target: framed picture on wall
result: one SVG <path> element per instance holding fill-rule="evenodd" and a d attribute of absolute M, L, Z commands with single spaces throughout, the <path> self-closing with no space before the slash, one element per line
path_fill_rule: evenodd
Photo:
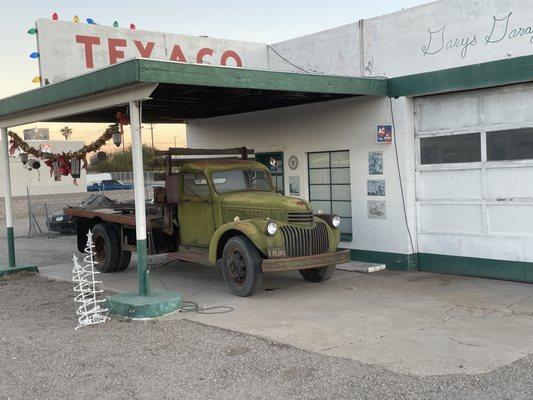
<path fill-rule="evenodd" d="M 301 195 L 300 184 L 300 176 L 289 176 L 289 195 L 292 196 L 299 196 Z"/>
<path fill-rule="evenodd" d="M 369 152 L 368 161 L 369 175 L 382 175 L 383 173 L 383 152 L 381 151 L 371 151 L 373 152 Z"/>

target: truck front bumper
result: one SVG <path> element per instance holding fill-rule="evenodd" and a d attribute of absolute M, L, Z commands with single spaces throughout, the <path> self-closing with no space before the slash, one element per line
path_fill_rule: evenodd
<path fill-rule="evenodd" d="M 263 272 L 273 272 L 308 269 L 315 268 L 344 263 L 350 261 L 350 254 L 349 250 L 343 250 L 330 253 L 326 253 L 315 255 L 299 257 L 268 259 L 264 259 L 262 263 L 262 268 Z"/>

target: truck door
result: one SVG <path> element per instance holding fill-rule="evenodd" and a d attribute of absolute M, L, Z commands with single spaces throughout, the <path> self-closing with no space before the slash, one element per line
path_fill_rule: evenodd
<path fill-rule="evenodd" d="M 178 218 L 180 226 L 180 239 L 183 244 L 199 247 L 209 247 L 211 237 L 214 232 L 214 224 L 212 202 L 210 190 L 205 175 L 199 171 L 188 171 L 183 173 L 180 188 L 180 196 L 178 206 Z"/>

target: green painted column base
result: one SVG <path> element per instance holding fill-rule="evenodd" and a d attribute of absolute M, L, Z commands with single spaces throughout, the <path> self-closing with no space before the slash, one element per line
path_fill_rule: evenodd
<path fill-rule="evenodd" d="M 176 292 L 165 290 L 152 290 L 150 296 L 140 296 L 136 293 L 123 293 L 111 296 L 107 298 L 106 306 L 111 314 L 119 315 L 125 317 L 135 319 L 157 318 L 172 313 L 182 308 L 182 296 Z"/>
<path fill-rule="evenodd" d="M 35 266 L 16 266 L 12 267 L 4 266 L 0 266 L 0 278 L 7 275 L 14 274 L 22 272 L 32 272 L 37 273 L 39 272 L 37 267 Z"/>

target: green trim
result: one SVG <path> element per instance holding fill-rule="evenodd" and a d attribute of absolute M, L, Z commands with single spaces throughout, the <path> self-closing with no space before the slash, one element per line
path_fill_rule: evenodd
<path fill-rule="evenodd" d="M 385 264 L 389 270 L 396 270 L 401 271 L 416 270 L 417 266 L 417 259 L 416 254 L 408 254 L 384 252 L 372 251 L 366 250 L 350 249 L 350 260 L 358 261 Z"/>
<path fill-rule="evenodd" d="M 123 293 L 107 297 L 106 306 L 111 314 L 119 315 L 125 317 L 134 319 L 155 318 L 166 315 L 181 309 L 182 303 L 182 298 L 178 293 L 165 290 L 153 290 L 151 296 L 140 296 L 135 293 Z"/>
<path fill-rule="evenodd" d="M 281 91 L 290 91 L 314 93 L 387 96 L 387 78 L 368 78 L 282 72 L 267 70 L 257 70 L 242 68 L 233 68 L 161 61 L 142 59 L 139 63 L 140 80 L 146 82 L 176 84 L 184 84 L 202 86 Z"/>
<path fill-rule="evenodd" d="M 137 262 L 138 284 L 139 296 L 150 296 L 150 288 L 149 275 L 147 269 L 147 243 L 146 238 L 142 240 L 137 240 L 136 245 Z"/>
<path fill-rule="evenodd" d="M 14 232 L 13 227 L 7 227 L 7 237 L 8 259 L 8 265 L 10 268 L 14 268 L 16 266 L 15 251 L 14 236 Z"/>
<path fill-rule="evenodd" d="M 0 266 L 0 278 L 5 276 L 22 272 L 27 272 L 38 273 L 39 271 L 37 267 L 35 266 Z"/>
<path fill-rule="evenodd" d="M 419 269 L 423 271 L 448 274 L 472 276 L 476 277 L 491 278 L 524 282 L 533 282 L 533 262 L 523 262 L 456 256 L 422 253 L 418 253 L 418 259 Z"/>
<path fill-rule="evenodd" d="M 0 118 L 4 118 L 13 114 L 30 111 L 34 109 L 68 101 L 85 96 L 112 90 L 142 82 L 219 87 L 228 87 L 240 89 L 256 89 L 278 91 L 288 91 L 343 95 L 364 95 L 387 96 L 387 80 L 383 78 L 366 78 L 305 74 L 223 67 L 143 59 L 134 59 L 117 64 L 57 83 L 45 86 L 0 100 Z"/>
<path fill-rule="evenodd" d="M 105 91 L 115 89 L 135 83 L 139 81 L 139 69 L 138 65 L 139 59 L 129 61 L 73 78 L 54 84 L 42 87 L 0 100 L 0 118 L 13 114 L 26 111 L 33 109 L 67 101 Z"/>
<path fill-rule="evenodd" d="M 525 56 L 471 65 L 448 69 L 393 78 L 389 79 L 389 97 L 416 96 L 477 89 L 528 82 L 533 80 L 533 55 Z"/>

